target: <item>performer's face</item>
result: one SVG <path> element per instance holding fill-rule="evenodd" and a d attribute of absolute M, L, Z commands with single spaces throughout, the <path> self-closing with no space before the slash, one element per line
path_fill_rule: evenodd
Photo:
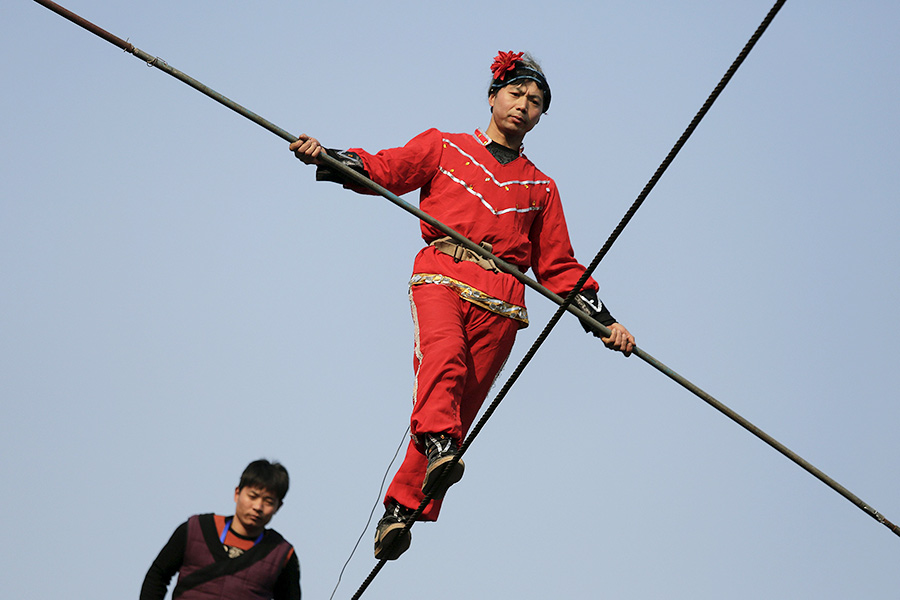
<path fill-rule="evenodd" d="M 542 114 L 543 106 L 543 93 L 535 81 L 527 80 L 521 83 L 516 83 L 505 86 L 489 97 L 489 102 L 492 109 L 492 120 L 497 129 L 505 135 L 508 140 L 520 143 L 526 134 L 537 125 Z"/>
<path fill-rule="evenodd" d="M 268 490 L 260 488 L 247 486 L 247 487 L 235 489 L 235 516 L 232 526 L 240 535 L 255 536 L 262 532 L 279 508 L 281 504 L 278 498 Z"/>

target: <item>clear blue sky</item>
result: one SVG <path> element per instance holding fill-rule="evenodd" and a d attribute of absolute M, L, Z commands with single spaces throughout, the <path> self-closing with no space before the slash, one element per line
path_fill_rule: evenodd
<path fill-rule="evenodd" d="M 232 490 L 244 465 L 260 456 L 281 460 L 293 476 L 292 488 L 272 525 L 297 545 L 305 599 L 327 598 L 377 498 L 381 479 L 404 432 L 411 403 L 413 337 L 405 286 L 420 241 L 415 220 L 387 202 L 318 183 L 282 140 L 31 1 L 15 0 L 0 8 L 0 446 L 3 498 L 0 585 L 5 598 L 136 598 L 145 571 L 174 528 L 193 513 L 233 510 Z M 900 206 L 896 184 L 900 131 L 898 3 L 790 0 L 596 273 L 604 299 L 648 351 L 800 454 L 892 520 L 900 523 L 897 378 L 900 286 Z M 382 571 L 364 598 L 595 598 L 632 599 L 897 598 L 900 538 L 766 445 L 641 361 L 610 353 L 567 317 L 554 332 L 468 453 L 466 478 L 449 492 L 440 523 L 415 526 L 411 551 Z M 554 93 L 552 110 L 526 140 L 527 155 L 559 183 L 577 256 L 589 262 L 772 5 L 767 1 L 485 2 L 111 2 L 68 0 L 67 7 L 291 131 L 312 133 L 329 146 L 379 148 L 399 145 L 429 126 L 459 132 L 487 126 L 489 65 L 497 50 L 529 50 L 542 62 Z M 349 598 L 374 565 L 370 526 L 336 596 Z M 546 299 L 529 295 L 533 327 L 522 331 L 502 382 L 553 312 Z"/>

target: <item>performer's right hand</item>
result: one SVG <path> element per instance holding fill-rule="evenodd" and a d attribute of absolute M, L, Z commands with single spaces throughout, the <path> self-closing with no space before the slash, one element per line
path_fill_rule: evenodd
<path fill-rule="evenodd" d="M 304 133 L 299 135 L 297 140 L 290 144 L 290 149 L 298 159 L 307 164 L 318 164 L 317 158 L 319 154 L 323 149 L 318 140 Z"/>

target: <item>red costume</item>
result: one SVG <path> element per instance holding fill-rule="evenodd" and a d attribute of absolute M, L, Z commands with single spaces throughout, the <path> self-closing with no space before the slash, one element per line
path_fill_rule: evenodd
<path fill-rule="evenodd" d="M 459 261 L 429 245 L 417 254 L 409 289 L 415 332 L 415 403 L 411 419 L 412 438 L 404 461 L 386 493 L 385 504 L 392 500 L 408 508 L 416 508 L 424 497 L 421 486 L 428 461 L 416 437 L 426 433 L 447 433 L 459 441 L 466 434 L 511 350 L 517 328 L 528 326 L 523 284 L 507 273 L 493 272 L 471 261 Z M 372 154 L 354 148 L 371 180 L 400 196 L 419 188 L 421 209 L 476 243 L 490 242 L 493 254 L 525 271 L 532 268 L 538 281 L 552 291 L 565 297 L 586 270 L 575 260 L 556 184 L 522 154 L 504 165 L 486 148 L 491 142 L 485 134 L 448 134 L 431 128 L 402 146 Z M 422 222 L 422 238 L 429 244 L 445 234 Z M 441 501 L 432 501 L 421 518 L 436 521 Z M 598 284 L 590 278 L 582 289 L 597 292 Z"/>

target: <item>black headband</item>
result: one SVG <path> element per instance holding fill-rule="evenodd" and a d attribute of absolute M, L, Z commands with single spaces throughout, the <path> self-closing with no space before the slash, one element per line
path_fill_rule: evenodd
<path fill-rule="evenodd" d="M 509 71 L 503 73 L 503 79 L 494 79 L 490 87 L 490 94 L 495 93 L 504 86 L 525 80 L 535 81 L 543 93 L 543 112 L 546 113 L 549 108 L 551 97 L 550 89 L 545 77 L 541 72 L 535 69 L 522 65 L 520 61 L 517 61 L 515 68 Z"/>

